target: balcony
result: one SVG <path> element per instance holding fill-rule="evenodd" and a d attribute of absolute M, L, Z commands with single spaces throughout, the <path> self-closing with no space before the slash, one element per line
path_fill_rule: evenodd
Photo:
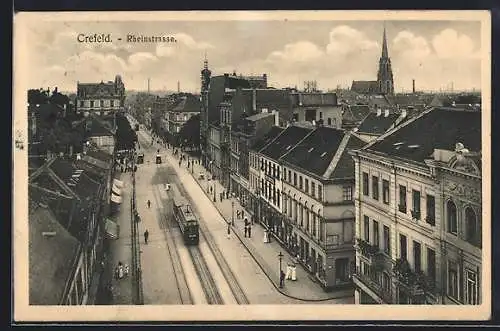
<path fill-rule="evenodd" d="M 428 224 L 435 225 L 435 216 L 433 215 L 427 215 L 425 219 L 425 220 Z"/>
<path fill-rule="evenodd" d="M 376 301 L 381 304 L 392 304 L 393 300 L 392 288 L 389 283 L 385 288 L 380 283 L 379 279 L 377 279 L 377 272 L 373 270 L 366 270 L 363 272 L 360 267 L 357 267 L 354 276 L 354 283 L 364 291 L 369 293 L 369 295 L 373 297 L 371 294 L 373 294 L 379 298 L 375 298 Z"/>
<path fill-rule="evenodd" d="M 407 206 L 404 204 L 399 204 L 398 207 L 399 212 L 404 213 L 408 212 L 407 211 Z"/>
<path fill-rule="evenodd" d="M 416 271 L 412 270 L 407 260 L 399 259 L 394 263 L 393 272 L 393 276 L 396 280 L 402 290 L 410 297 L 412 304 L 424 304 L 432 302 L 439 295 L 439 291 L 436 286 L 435 281 L 432 277 L 427 276 L 423 271 Z"/>

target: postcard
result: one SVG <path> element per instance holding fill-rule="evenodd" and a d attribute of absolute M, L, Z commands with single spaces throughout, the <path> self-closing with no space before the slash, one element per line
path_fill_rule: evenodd
<path fill-rule="evenodd" d="M 14 305 L 15 321 L 140 321 L 367 320 L 487 320 L 491 313 L 491 218 L 490 209 L 491 23 L 488 11 L 189 11 L 185 12 L 85 12 L 17 13 L 14 18 L 13 184 Z"/>

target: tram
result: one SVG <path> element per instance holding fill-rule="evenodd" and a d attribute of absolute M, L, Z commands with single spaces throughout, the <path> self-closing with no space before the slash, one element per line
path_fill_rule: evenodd
<path fill-rule="evenodd" d="M 174 218 L 177 223 L 178 224 L 182 234 L 185 245 L 197 245 L 199 242 L 199 226 L 197 217 L 194 214 L 191 206 L 188 201 L 185 197 L 181 195 L 176 186 L 173 186 L 174 190 L 173 205 L 173 212 Z"/>

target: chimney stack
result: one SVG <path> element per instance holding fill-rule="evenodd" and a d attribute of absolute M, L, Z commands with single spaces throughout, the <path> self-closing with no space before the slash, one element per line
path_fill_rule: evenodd
<path fill-rule="evenodd" d="M 377 110 L 377 117 L 381 116 L 381 110 L 379 107 Z"/>
<path fill-rule="evenodd" d="M 384 117 L 388 117 L 389 115 L 389 109 L 385 109 L 385 112 Z"/>
<path fill-rule="evenodd" d="M 414 95 L 415 93 L 415 79 L 413 79 L 412 82 L 412 89 Z"/>
<path fill-rule="evenodd" d="M 257 98 L 256 93 L 256 89 L 253 89 L 252 94 L 252 104 L 253 112 L 255 113 L 257 111 L 257 107 L 256 98 Z"/>
<path fill-rule="evenodd" d="M 273 110 L 274 116 L 274 121 L 275 119 L 274 124 L 275 126 L 279 126 L 279 111 L 275 110 Z"/>

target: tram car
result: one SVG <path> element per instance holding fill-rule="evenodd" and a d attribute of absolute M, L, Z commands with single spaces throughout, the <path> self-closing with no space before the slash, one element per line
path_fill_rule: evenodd
<path fill-rule="evenodd" d="M 193 212 L 192 208 L 187 199 L 179 193 L 175 192 L 179 194 L 174 194 L 173 201 L 173 212 L 174 218 L 177 223 L 178 224 L 182 234 L 185 245 L 197 245 L 199 242 L 199 227 L 198 220 Z"/>
<path fill-rule="evenodd" d="M 162 159 L 160 154 L 157 154 L 156 157 L 156 164 L 160 164 L 162 163 Z"/>

